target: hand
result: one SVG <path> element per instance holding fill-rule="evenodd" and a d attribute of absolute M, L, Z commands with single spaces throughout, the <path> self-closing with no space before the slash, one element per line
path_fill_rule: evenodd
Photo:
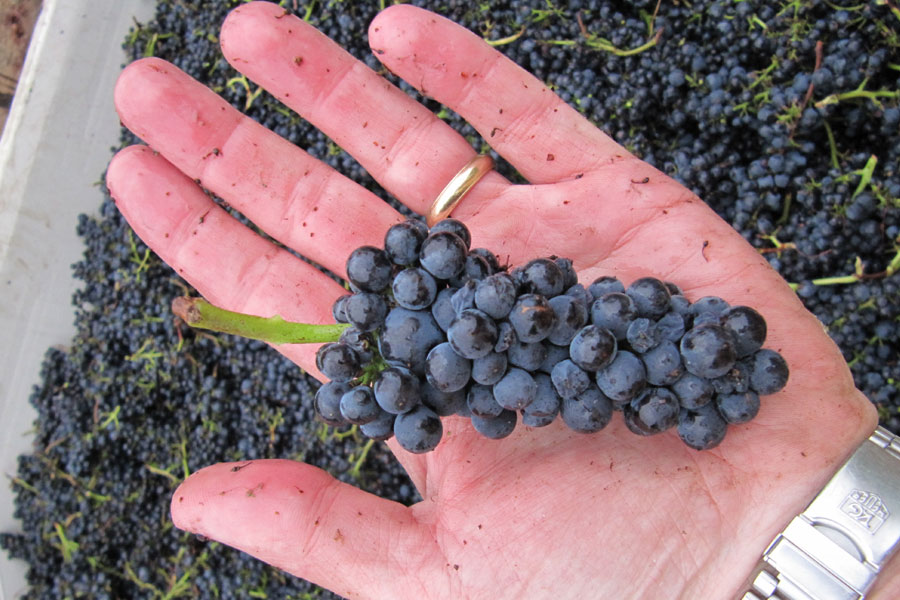
<path fill-rule="evenodd" d="M 473 245 L 489 248 L 513 264 L 551 253 L 572 258 L 583 283 L 612 274 L 627 282 L 647 274 L 677 283 L 691 300 L 710 294 L 757 308 L 770 324 L 766 346 L 782 352 L 792 370 L 785 390 L 767 398 L 753 423 L 732 427 L 721 446 L 701 453 L 687 448 L 672 431 L 644 439 L 628 432 L 618 414 L 604 431 L 591 435 L 573 433 L 560 423 L 535 431 L 521 426 L 501 442 L 482 439 L 462 417 L 445 418 L 445 439 L 433 453 L 415 456 L 388 442 L 425 500 L 409 508 L 357 490 L 306 464 L 286 460 L 255 461 L 241 469 L 221 463 L 192 474 L 173 495 L 172 516 L 177 526 L 233 546 L 350 598 L 733 597 L 774 535 L 807 504 L 844 459 L 876 426 L 874 407 L 855 387 L 840 352 L 792 291 L 753 248 L 691 192 L 627 152 L 532 77 L 468 31 L 434 14 L 404 4 L 381 12 L 369 28 L 370 45 L 387 68 L 466 118 L 531 184 L 515 186 L 493 171 L 478 183 L 453 213 L 472 230 Z M 118 205 L 138 235 L 210 301 L 233 310 L 309 322 L 329 322 L 331 302 L 344 290 L 322 273 L 239 224 L 201 192 L 196 179 L 277 240 L 338 274 L 351 250 L 363 244 L 381 244 L 385 230 L 403 217 L 382 200 L 247 118 L 170 64 L 147 58 L 128 67 L 119 79 L 115 100 L 123 123 L 151 146 L 125 148 L 110 164 L 107 183 Z M 271 3 L 249 3 L 235 10 L 222 27 L 222 47 L 229 62 L 331 137 L 391 194 L 420 214 L 474 152 L 460 134 L 307 25 Z M 284 346 L 277 349 L 314 374 L 314 347 Z"/>

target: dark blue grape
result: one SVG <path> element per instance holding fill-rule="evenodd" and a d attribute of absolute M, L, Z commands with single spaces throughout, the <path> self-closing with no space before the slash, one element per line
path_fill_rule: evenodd
<path fill-rule="evenodd" d="M 546 258 L 538 258 L 530 261 L 523 266 L 521 272 L 521 284 L 523 292 L 541 294 L 547 298 L 551 298 L 562 293 L 565 288 L 565 277 L 559 266 L 553 260 Z"/>
<path fill-rule="evenodd" d="M 393 436 L 393 428 L 396 415 L 382 410 L 378 417 L 372 421 L 359 426 L 359 430 L 367 437 L 379 441 L 383 441 L 389 439 Z"/>
<path fill-rule="evenodd" d="M 363 385 L 359 385 L 352 388 L 342 395 L 339 406 L 340 412 L 343 417 L 347 422 L 360 425 L 373 421 L 381 415 L 382 410 L 375 400 L 374 393 L 371 387 Z"/>
<path fill-rule="evenodd" d="M 452 218 L 445 218 L 432 226 L 428 233 L 432 234 L 443 231 L 452 233 L 456 235 L 464 242 L 467 251 L 471 245 L 471 233 L 465 224 L 460 220 Z"/>
<path fill-rule="evenodd" d="M 555 315 L 546 297 L 536 294 L 525 294 L 518 297 L 508 316 L 508 320 L 512 325 L 519 341 L 524 342 L 538 342 L 547 338 L 552 331 L 555 324 Z"/>
<path fill-rule="evenodd" d="M 441 330 L 446 331 L 457 314 L 453 306 L 452 299 L 457 290 L 456 288 L 443 288 L 438 292 L 434 301 L 431 307 L 431 311 L 434 318 Z"/>
<path fill-rule="evenodd" d="M 428 384 L 443 392 L 451 392 L 463 389 L 469 381 L 472 368 L 471 361 L 457 354 L 448 342 L 443 342 L 430 350 L 425 360 L 425 373 Z"/>
<path fill-rule="evenodd" d="M 737 361 L 731 369 L 725 374 L 710 381 L 716 393 L 720 394 L 741 393 L 745 392 L 749 389 L 752 366 L 749 361 Z"/>
<path fill-rule="evenodd" d="M 690 319 L 693 327 L 698 327 L 702 325 L 720 325 L 720 315 L 713 312 L 699 312 L 701 313 L 691 315 Z"/>
<path fill-rule="evenodd" d="M 550 374 L 553 385 L 560 397 L 564 398 L 572 398 L 584 392 L 591 384 L 591 379 L 587 372 L 582 369 L 569 359 L 566 359 L 556 364 Z"/>
<path fill-rule="evenodd" d="M 496 255 L 491 250 L 483 248 L 471 248 L 468 254 L 479 256 L 485 260 L 490 268 L 490 274 L 498 273 L 503 270 Z"/>
<path fill-rule="evenodd" d="M 669 292 L 671 296 L 679 295 L 683 295 L 681 288 L 676 284 L 672 282 L 668 281 L 664 281 L 664 284 Z"/>
<path fill-rule="evenodd" d="M 655 319 L 662 317 L 669 309 L 669 303 L 671 295 L 665 283 L 658 279 L 651 277 L 644 277 L 636 280 L 629 285 L 625 292 L 634 302 L 639 316 Z"/>
<path fill-rule="evenodd" d="M 624 405 L 623 409 L 623 421 L 626 426 L 632 433 L 643 436 L 649 436 L 658 433 L 640 420 L 639 413 L 636 411 L 631 409 L 630 403 Z"/>
<path fill-rule="evenodd" d="M 475 296 L 476 282 L 470 281 L 465 283 L 462 287 L 457 288 L 451 299 L 451 305 L 456 315 L 467 309 L 475 308 Z"/>
<path fill-rule="evenodd" d="M 504 408 L 514 411 L 524 409 L 534 400 L 537 390 L 537 386 L 531 374 L 521 369 L 513 367 L 493 386 L 493 395 L 498 404 Z"/>
<path fill-rule="evenodd" d="M 420 380 L 408 369 L 401 367 L 389 367 L 380 372 L 374 383 L 373 388 L 376 401 L 383 410 L 393 414 L 400 414 L 408 411 L 415 407 L 420 401 Z"/>
<path fill-rule="evenodd" d="M 608 293 L 625 293 L 625 286 L 620 280 L 615 277 L 609 276 L 601 276 L 596 279 L 589 285 L 588 290 L 595 300 L 600 298 Z"/>
<path fill-rule="evenodd" d="M 554 261 L 562 273 L 563 277 L 563 289 L 567 290 L 578 283 L 578 276 L 574 268 L 573 261 L 568 258 L 558 257 L 554 259 Z M 590 305 L 586 301 L 585 306 Z"/>
<path fill-rule="evenodd" d="M 422 243 L 428 234 L 427 227 L 420 221 L 412 219 L 398 223 L 390 227 L 385 236 L 384 249 L 391 261 L 395 264 L 403 266 L 411 265 L 417 262 Z"/>
<path fill-rule="evenodd" d="M 347 260 L 346 267 L 348 279 L 358 290 L 375 293 L 380 292 L 390 285 L 393 272 L 392 262 L 385 251 L 373 246 L 362 246 L 353 251 Z"/>
<path fill-rule="evenodd" d="M 503 410 L 498 417 L 484 418 L 473 414 L 471 421 L 474 428 L 482 435 L 490 439 L 501 439 L 507 437 L 512 434 L 515 429 L 517 422 L 517 412 L 510 410 Z"/>
<path fill-rule="evenodd" d="M 679 313 L 675 311 L 669 311 L 655 323 L 662 336 L 662 338 L 677 343 L 683 336 L 686 330 L 684 317 Z"/>
<path fill-rule="evenodd" d="M 718 446 L 724 438 L 727 432 L 727 423 L 718 412 L 713 403 L 708 403 L 695 409 L 682 409 L 679 415 L 677 430 L 680 437 L 685 444 L 696 450 L 707 450 Z"/>
<path fill-rule="evenodd" d="M 677 398 L 669 389 L 662 387 L 650 387 L 624 407 L 624 412 L 628 420 L 640 430 L 644 435 L 656 433 L 669 429 L 677 424 L 680 411 L 680 407 Z"/>
<path fill-rule="evenodd" d="M 526 411 L 522 411 L 521 416 L 521 421 L 523 425 L 533 428 L 538 428 L 545 427 L 553 423 L 556 419 L 557 415 L 551 415 L 543 416 L 530 413 Z"/>
<path fill-rule="evenodd" d="M 670 298 L 670 311 L 679 314 L 682 318 L 685 329 L 689 329 L 693 320 L 693 316 L 691 310 L 691 303 L 684 295 L 672 295 Z"/>
<path fill-rule="evenodd" d="M 752 391 L 747 391 L 742 393 L 718 394 L 715 399 L 715 405 L 724 420 L 732 424 L 744 423 L 753 419 L 758 413 L 760 406 L 760 400 L 758 394 Z"/>
<path fill-rule="evenodd" d="M 334 302 L 332 306 L 332 316 L 336 323 L 348 323 L 348 321 L 345 312 L 345 301 L 352 295 L 348 294 L 341 295 Z"/>
<path fill-rule="evenodd" d="M 573 362 L 586 371 L 595 372 L 607 365 L 615 358 L 617 344 L 615 336 L 607 329 L 593 325 L 587 325 L 576 334 L 569 346 L 569 353 Z"/>
<path fill-rule="evenodd" d="M 466 403 L 470 413 L 474 415 L 487 418 L 496 417 L 503 411 L 503 407 L 495 400 L 491 386 L 477 384 L 473 384 L 468 390 L 466 398 Z"/>
<path fill-rule="evenodd" d="M 600 390 L 613 401 L 614 407 L 619 408 L 642 392 L 646 388 L 647 382 L 645 366 L 641 359 L 631 352 L 619 350 L 611 363 L 596 372 L 596 382 Z"/>
<path fill-rule="evenodd" d="M 331 426 L 337 427 L 347 424 L 340 410 L 340 404 L 342 396 L 352 388 L 352 384 L 345 382 L 330 381 L 320 386 L 316 393 L 315 397 L 314 406 L 316 414 L 322 421 Z"/>
<path fill-rule="evenodd" d="M 398 415 L 394 422 L 394 436 L 399 445 L 411 453 L 420 454 L 434 450 L 442 439 L 443 431 L 441 419 L 434 411 L 420 404 L 409 411 Z"/>
<path fill-rule="evenodd" d="M 459 407 L 455 414 L 459 416 L 471 419 L 473 415 L 468 407 L 467 403 L 464 401 Z M 467 396 L 468 392 L 468 387 L 467 390 L 463 390 L 464 394 L 464 400 Z"/>
<path fill-rule="evenodd" d="M 506 353 L 492 352 L 488 354 L 472 361 L 472 368 L 471 377 L 475 382 L 485 385 L 493 385 L 505 374 L 508 365 L 508 361 Z"/>
<path fill-rule="evenodd" d="M 590 309 L 595 299 L 594 298 L 585 286 L 580 283 L 576 283 L 576 284 L 566 289 L 564 294 L 574 297 L 578 301 L 582 303 L 590 314 Z"/>
<path fill-rule="evenodd" d="M 555 324 L 548 337 L 547 341 L 560 346 L 567 346 L 578 331 L 588 322 L 588 313 L 587 306 L 574 296 L 565 294 L 551 298 L 548 302 L 555 315 Z"/>
<path fill-rule="evenodd" d="M 592 386 L 576 396 L 569 398 L 562 398 L 560 409 L 561 416 L 566 425 L 574 431 L 581 433 L 592 433 L 602 430 L 610 421 L 614 412 L 611 400 L 602 393 L 598 388 Z"/>
<path fill-rule="evenodd" d="M 712 399 L 714 394 L 714 390 L 710 380 L 700 377 L 686 371 L 679 379 L 670 385 L 670 389 L 675 393 L 681 406 L 686 409 L 694 410 L 709 403 Z"/>
<path fill-rule="evenodd" d="M 346 382 L 351 380 L 358 376 L 361 366 L 358 354 L 350 345 L 339 342 L 323 344 L 316 353 L 316 365 L 320 372 L 333 381 Z"/>
<path fill-rule="evenodd" d="M 640 317 L 635 319 L 630 323 L 626 332 L 626 340 L 633 351 L 640 353 L 644 353 L 659 345 L 663 338 L 662 333 L 655 322 L 645 317 Z"/>
<path fill-rule="evenodd" d="M 712 379 L 725 374 L 732 368 L 736 360 L 736 354 L 732 334 L 723 327 L 713 324 L 694 325 L 695 326 L 685 334 L 680 343 L 680 350 L 685 367 L 690 372 L 698 376 Z"/>
<path fill-rule="evenodd" d="M 498 331 L 498 336 L 497 341 L 494 347 L 494 351 L 499 353 L 506 352 L 517 340 L 516 334 L 511 324 L 507 321 L 502 321 L 497 325 Z"/>
<path fill-rule="evenodd" d="M 506 354 L 510 365 L 521 368 L 528 371 L 534 371 L 538 370 L 545 359 L 548 351 L 547 346 L 544 342 L 525 343 L 516 341 L 507 349 Z"/>
<path fill-rule="evenodd" d="M 670 385 L 679 379 L 684 374 L 684 368 L 681 354 L 677 346 L 672 342 L 664 341 L 651 350 L 641 355 L 641 359 L 645 365 L 647 380 L 651 385 L 660 386 Z"/>
<path fill-rule="evenodd" d="M 515 284 L 510 276 L 506 273 L 496 273 L 478 282 L 475 292 L 475 307 L 496 319 L 502 319 L 507 316 L 515 303 L 517 297 Z"/>
<path fill-rule="evenodd" d="M 344 303 L 344 312 L 346 320 L 362 332 L 369 332 L 375 330 L 383 325 L 388 311 L 387 305 L 380 294 L 363 292 L 351 295 Z"/>
<path fill-rule="evenodd" d="M 787 363 L 779 353 L 773 350 L 764 348 L 753 354 L 751 361 L 752 369 L 750 377 L 750 388 L 761 395 L 774 394 L 782 389 L 787 383 L 789 376 L 789 371 Z"/>
<path fill-rule="evenodd" d="M 707 313 L 720 317 L 729 307 L 729 303 L 720 297 L 714 296 L 707 296 L 699 299 L 691 304 L 691 311 L 695 318 L 700 315 Z"/>
<path fill-rule="evenodd" d="M 549 375 L 556 364 L 562 360 L 569 359 L 569 350 L 568 346 L 560 346 L 545 343 L 546 353 L 544 360 L 538 368 L 538 370 Z"/>
<path fill-rule="evenodd" d="M 538 373 L 533 376 L 536 386 L 536 394 L 534 400 L 527 406 L 522 411 L 524 415 L 531 415 L 537 417 L 555 417 L 559 412 L 561 399 L 553 384 L 550 376 L 543 373 Z"/>
<path fill-rule="evenodd" d="M 448 280 L 458 275 L 464 269 L 467 252 L 465 242 L 457 235 L 449 231 L 439 231 L 428 236 L 423 243 L 420 252 L 419 260 L 420 266 L 437 278 L 443 280 Z"/>
<path fill-rule="evenodd" d="M 466 403 L 466 390 L 462 389 L 454 392 L 443 392 L 435 388 L 426 381 L 421 387 L 422 398 L 421 402 L 441 417 L 457 414 L 462 410 Z"/>
<path fill-rule="evenodd" d="M 487 277 L 493 273 L 492 269 L 484 257 L 470 253 L 467 255 L 464 267 L 460 274 L 450 280 L 450 285 L 461 286 L 470 281 L 474 282 L 479 281 Z"/>
<path fill-rule="evenodd" d="M 627 329 L 630 324 L 638 315 L 637 307 L 629 296 L 620 292 L 610 292 L 596 299 L 591 306 L 590 311 L 591 322 L 595 325 L 610 330 L 618 340 L 625 340 L 627 333 Z"/>
<path fill-rule="evenodd" d="M 339 338 L 339 342 L 346 344 L 353 348 L 359 357 L 360 365 L 365 365 L 372 361 L 374 357 L 372 349 L 372 341 L 368 333 L 363 332 L 352 324 L 342 331 Z"/>
<path fill-rule="evenodd" d="M 419 268 L 402 269 L 394 278 L 391 287 L 395 302 L 402 307 L 414 310 L 422 310 L 430 307 L 437 295 L 437 285 L 433 276 L 423 269 Z"/>
<path fill-rule="evenodd" d="M 498 331 L 495 322 L 486 314 L 476 309 L 467 309 L 460 312 L 458 316 L 453 320 L 447 331 L 447 338 L 454 351 L 465 358 L 472 359 L 483 357 L 493 351 L 498 338 Z"/>
<path fill-rule="evenodd" d="M 755 310 L 746 306 L 732 306 L 721 313 L 720 320 L 722 326 L 734 334 L 734 344 L 737 357 L 742 358 L 750 355 L 763 347 L 767 334 L 767 325 L 765 319 Z"/>
<path fill-rule="evenodd" d="M 430 349 L 445 340 L 444 334 L 428 311 L 414 311 L 400 307 L 394 307 L 387 315 L 378 343 L 380 353 L 386 361 L 408 367 L 416 374 L 424 375 L 425 359 Z"/>

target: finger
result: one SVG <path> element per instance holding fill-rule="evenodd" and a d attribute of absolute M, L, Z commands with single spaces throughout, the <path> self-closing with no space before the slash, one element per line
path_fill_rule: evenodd
<path fill-rule="evenodd" d="M 218 464 L 198 471 L 185 480 L 174 493 L 171 506 L 175 526 L 237 548 L 279 568 L 332 590 L 345 597 L 404 598 L 416 593 L 409 585 L 414 581 L 445 581 L 444 563 L 434 538 L 414 517 L 414 512 L 399 503 L 383 499 L 336 480 L 322 470 L 300 462 L 288 460 L 261 460 L 242 463 Z"/>
<path fill-rule="evenodd" d="M 394 5 L 379 13 L 369 27 L 369 42 L 379 60 L 389 69 L 429 96 L 448 106 L 466 119 L 494 149 L 508 160 L 533 184 L 564 180 L 589 171 L 613 157 L 628 155 L 627 151 L 564 102 L 535 77 L 504 56 L 475 34 L 444 18 L 410 5 Z"/>
<path fill-rule="evenodd" d="M 268 1 L 243 5 L 231 12 L 222 27 L 221 42 L 224 56 L 235 67 L 313 124 L 349 153 L 388 191 L 415 212 L 424 213 L 445 184 L 475 153 L 469 143 L 443 121 L 348 53 L 310 25 Z M 497 173 L 490 173 L 466 198 L 466 204 L 477 204 L 480 198 L 494 195 L 509 184 Z"/>
<path fill-rule="evenodd" d="M 211 302 L 228 309 L 267 317 L 278 314 L 289 320 L 312 323 L 332 323 L 330 307 L 334 300 L 346 290 L 317 269 L 259 236 L 233 218 L 206 195 L 197 185 L 161 156 L 144 146 L 132 146 L 119 152 L 110 163 L 107 174 L 107 185 L 116 204 L 138 236 L 181 276 Z M 316 344 L 278 346 L 280 351 L 312 374 L 321 376 L 315 366 Z"/>
<path fill-rule="evenodd" d="M 343 274 L 346 258 L 354 248 L 366 244 L 381 244 L 387 227 L 402 219 L 395 210 L 376 196 L 236 110 L 213 92 L 173 65 L 151 57 L 132 63 L 120 74 L 115 91 L 115 102 L 122 122 L 181 171 L 226 201 L 274 238 L 334 272 Z"/>

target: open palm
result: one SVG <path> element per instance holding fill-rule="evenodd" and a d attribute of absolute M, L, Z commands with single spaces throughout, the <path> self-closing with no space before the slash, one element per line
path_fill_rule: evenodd
<path fill-rule="evenodd" d="M 370 45 L 387 68 L 466 118 L 531 184 L 515 186 L 494 172 L 482 179 L 453 213 L 472 230 L 473 245 L 489 248 L 512 264 L 551 253 L 572 258 L 583 284 L 601 275 L 614 275 L 626 282 L 649 275 L 677 283 L 691 300 L 710 294 L 757 308 L 769 322 L 768 346 L 781 352 L 791 367 L 791 380 L 782 392 L 765 398 L 760 415 L 749 425 L 731 427 L 724 443 L 711 451 L 691 451 L 671 432 L 647 438 L 630 433 L 618 415 L 602 433 L 575 434 L 558 422 L 536 431 L 522 426 L 501 442 L 483 439 L 464 418 L 446 417 L 444 440 L 432 454 L 412 455 L 388 441 L 424 499 L 409 508 L 357 490 L 306 464 L 284 460 L 215 465 L 193 474 L 174 494 L 171 513 L 177 526 L 223 542 L 351 598 L 733 597 L 772 536 L 799 512 L 875 424 L 874 408 L 855 388 L 839 351 L 789 288 L 752 247 L 688 190 L 628 153 L 532 77 L 468 31 L 427 11 L 397 4 L 380 14 L 370 27 Z M 338 274 L 351 250 L 363 244 L 381 244 L 386 228 L 404 218 L 379 198 L 249 119 L 168 63 L 148 58 L 127 67 L 117 86 L 116 101 L 123 123 L 150 145 L 123 149 L 111 163 L 107 182 L 116 202 L 140 237 L 213 303 L 235 310 L 310 322 L 329 322 L 331 302 L 345 290 L 319 271 L 235 221 L 203 193 L 198 182 L 236 208 L 274 238 Z M 443 186 L 474 153 L 465 138 L 308 25 L 271 3 L 241 5 L 224 23 L 221 38 L 226 59 L 348 150 L 385 189 L 414 211 L 424 213 Z M 314 347 L 282 346 L 279 350 L 315 374 Z"/>

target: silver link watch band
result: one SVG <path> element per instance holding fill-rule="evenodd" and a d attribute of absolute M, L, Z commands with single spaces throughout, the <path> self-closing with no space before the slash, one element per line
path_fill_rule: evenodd
<path fill-rule="evenodd" d="M 900 545 L 900 438 L 879 427 L 854 453 L 804 511 L 792 520 L 767 548 L 741 600 L 861 600 L 872 585 L 881 569 Z"/>

